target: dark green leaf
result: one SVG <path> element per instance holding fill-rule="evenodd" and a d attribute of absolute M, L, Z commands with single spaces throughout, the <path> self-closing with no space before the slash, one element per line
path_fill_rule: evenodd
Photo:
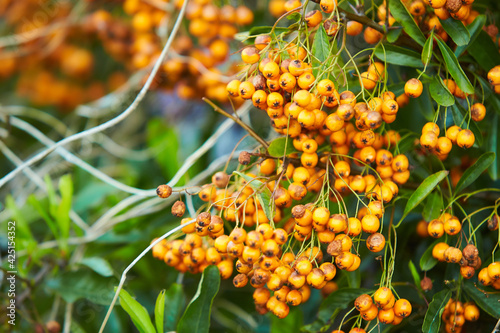
<path fill-rule="evenodd" d="M 430 304 L 425 316 L 424 321 L 422 328 L 422 332 L 436 333 L 439 332 L 439 328 L 441 323 L 441 316 L 445 306 L 451 296 L 451 291 L 445 289 L 435 294 Z"/>
<path fill-rule="evenodd" d="M 327 58 L 329 54 L 330 48 L 330 43 L 327 34 L 323 25 L 321 25 L 314 36 L 314 40 L 312 46 L 312 53 L 319 63 L 323 63 Z"/>
<path fill-rule="evenodd" d="M 440 240 L 437 240 L 429 246 L 424 253 L 420 259 L 420 267 L 422 271 L 428 271 L 432 269 L 438 262 L 438 260 L 433 257 L 432 254 L 432 249 L 433 251 L 434 246 L 440 242 Z"/>
<path fill-rule="evenodd" d="M 272 30 L 273 27 L 271 26 L 255 26 L 250 29 L 248 33 L 249 36 L 254 36 L 262 34 L 269 34 Z M 281 27 L 275 27 L 274 30 L 274 32 L 279 33 L 285 32 L 289 30 L 289 28 Z"/>
<path fill-rule="evenodd" d="M 469 42 L 471 37 L 468 30 L 460 20 L 456 20 L 451 17 L 445 20 L 440 20 L 443 27 L 446 32 L 458 46 L 466 46 Z"/>
<path fill-rule="evenodd" d="M 402 220 L 415 208 L 423 201 L 442 180 L 448 175 L 448 171 L 443 170 L 429 176 L 423 181 L 411 196 L 408 201 L 405 207 L 403 215 L 401 219 Z"/>
<path fill-rule="evenodd" d="M 338 309 L 343 309 L 347 308 L 349 304 L 353 301 L 359 296 L 366 293 L 370 293 L 372 290 L 361 288 L 343 288 L 345 289 L 340 289 L 330 294 L 321 304 L 318 312 L 317 319 L 319 321 L 322 323 L 326 323 L 330 319 L 333 312 Z"/>
<path fill-rule="evenodd" d="M 293 153 L 297 152 L 297 151 L 294 147 L 291 139 L 287 137 L 281 137 L 272 141 L 269 146 L 268 151 L 269 155 L 275 157 L 282 157 L 285 155 L 287 156 Z M 285 151 L 285 147 L 286 145 L 286 149 Z"/>
<path fill-rule="evenodd" d="M 128 313 L 131 319 L 138 330 L 142 333 L 155 333 L 155 329 L 152 323 L 147 311 L 139 302 L 132 298 L 128 292 L 123 289 L 120 292 L 120 304 L 124 310 Z"/>
<path fill-rule="evenodd" d="M 465 124 L 465 122 L 463 122 L 464 117 L 467 112 L 460 104 L 456 103 L 451 106 L 452 115 L 455 123 L 457 125 Z M 476 122 L 472 121 L 469 124 L 469 128 L 473 133 L 478 146 L 482 146 L 483 140 L 482 132 L 481 131 L 478 126 Z"/>
<path fill-rule="evenodd" d="M 155 308 L 155 318 L 154 316 L 156 329 L 158 333 L 163 333 L 164 331 L 164 321 L 165 299 L 165 290 L 162 290 L 159 294 L 156 301 Z"/>
<path fill-rule="evenodd" d="M 427 65 L 432 57 L 434 42 L 433 44 L 434 34 L 434 29 L 432 29 L 430 34 L 425 43 L 423 49 L 421 56 L 421 60 L 424 65 Z"/>
<path fill-rule="evenodd" d="M 500 154 L 500 146 L 499 142 L 500 137 L 499 126 L 500 119 L 499 114 L 495 113 L 492 119 L 492 124 L 489 133 L 488 146 L 488 150 L 494 152 L 498 157 Z M 497 157 L 490 166 L 488 170 L 490 177 L 494 180 L 498 180 L 500 177 L 500 164 Z"/>
<path fill-rule="evenodd" d="M 489 35 L 485 31 L 481 30 L 478 35 L 474 42 L 470 44 L 469 48 L 467 49 L 469 54 L 476 60 L 478 65 L 486 71 L 488 71 L 492 68 L 500 63 L 500 55 L 498 51 L 498 46 L 493 41 Z"/>
<path fill-rule="evenodd" d="M 42 202 L 33 194 L 31 194 L 28 198 L 28 203 L 34 207 L 47 224 L 51 231 L 55 239 L 59 239 L 60 237 L 58 228 L 55 222 L 51 217 L 44 207 L 42 206 Z"/>
<path fill-rule="evenodd" d="M 180 320 L 177 328 L 177 332 L 182 333 L 208 333 L 210 325 L 210 314 L 213 300 L 219 290 L 220 282 L 220 277 L 218 268 L 215 266 L 208 266 L 203 272 L 202 277 L 199 283 L 197 291 Z"/>
<path fill-rule="evenodd" d="M 409 133 L 402 137 L 400 141 L 397 143 L 399 150 L 399 154 L 404 154 L 413 149 L 415 145 L 415 139 L 419 138 L 418 137 L 415 133 Z"/>
<path fill-rule="evenodd" d="M 386 36 L 387 40 L 389 43 L 393 43 L 397 41 L 397 40 L 400 36 L 403 30 L 401 26 L 399 26 L 393 25 L 389 30 Z"/>
<path fill-rule="evenodd" d="M 102 258 L 98 257 L 89 257 L 82 259 L 80 262 L 81 264 L 86 266 L 93 270 L 100 275 L 106 277 L 112 276 L 113 274 L 113 270 L 109 262 Z"/>
<path fill-rule="evenodd" d="M 173 331 L 176 329 L 178 321 L 180 317 L 184 310 L 186 301 L 182 286 L 181 284 L 173 283 L 165 293 L 165 302 L 167 306 L 166 309 L 164 325 L 166 331 Z"/>
<path fill-rule="evenodd" d="M 429 221 L 430 221 L 439 217 L 443 208 L 444 209 L 442 196 L 437 192 L 432 192 L 427 198 L 422 214 L 424 220 Z"/>
<path fill-rule="evenodd" d="M 467 294 L 471 297 L 480 308 L 496 319 L 500 318 L 500 293 L 494 289 L 482 287 L 481 285 L 481 289 L 486 289 L 487 294 L 484 293 L 475 286 L 471 281 L 464 282 L 464 289 Z"/>
<path fill-rule="evenodd" d="M 272 194 L 268 187 L 260 180 L 251 177 L 242 173 L 234 171 L 234 173 L 238 175 L 244 179 L 250 184 L 249 186 L 258 193 L 257 198 L 259 202 L 263 208 L 266 216 L 270 221 L 274 218 L 275 213 L 274 204 L 274 200 L 272 200 Z"/>
<path fill-rule="evenodd" d="M 418 289 L 419 287 L 420 289 L 420 284 L 421 280 L 416 268 L 412 261 L 410 260 L 408 264 L 409 268 L 413 278 L 414 282 Z"/>
<path fill-rule="evenodd" d="M 456 194 L 460 193 L 462 190 L 471 184 L 492 164 L 495 159 L 495 152 L 486 152 L 478 158 L 476 162 L 467 169 L 463 174 L 456 186 L 455 191 Z"/>
<path fill-rule="evenodd" d="M 106 278 L 86 269 L 80 270 L 63 273 L 52 279 L 48 280 L 46 286 L 58 294 L 67 302 L 72 303 L 79 299 L 87 299 L 96 304 L 105 305 L 109 305 L 112 300 L 114 295 L 113 291 L 109 287 L 110 283 L 115 283 L 117 279 L 111 278 Z"/>
<path fill-rule="evenodd" d="M 442 40 L 438 38 L 437 42 L 443 56 L 444 60 L 446 64 L 446 67 L 450 74 L 453 78 L 460 89 L 464 92 L 470 94 L 474 94 L 474 88 L 465 74 L 458 61 L 455 55 L 452 51 Z"/>
<path fill-rule="evenodd" d="M 455 98 L 444 84 L 439 76 L 440 75 L 436 75 L 431 82 L 429 88 L 431 96 L 439 105 L 444 106 L 452 106 L 455 102 Z"/>
<path fill-rule="evenodd" d="M 395 19 L 403 26 L 403 28 L 408 35 L 419 44 L 423 46 L 425 42 L 425 37 L 421 31 L 406 7 L 400 0 L 389 0 L 389 4 L 390 12 Z"/>
<path fill-rule="evenodd" d="M 460 46 L 458 46 L 455 50 L 455 55 L 458 57 L 466 50 L 469 48 L 469 45 L 472 45 L 481 31 L 486 22 L 486 16 L 484 15 L 479 15 L 472 23 L 467 26 L 467 30 L 469 31 L 470 35 L 470 41 L 468 45 Z"/>
<path fill-rule="evenodd" d="M 420 54 L 412 50 L 401 47 L 388 44 L 380 44 L 375 50 L 375 56 L 381 60 L 388 63 L 401 66 L 405 66 L 419 68 L 423 67 Z"/>
<path fill-rule="evenodd" d="M 290 311 L 286 318 L 280 319 L 278 317 L 274 316 L 271 317 L 271 326 L 270 333 L 290 333 L 299 332 L 303 324 L 303 314 L 302 310 L 297 307 L 290 307 Z"/>

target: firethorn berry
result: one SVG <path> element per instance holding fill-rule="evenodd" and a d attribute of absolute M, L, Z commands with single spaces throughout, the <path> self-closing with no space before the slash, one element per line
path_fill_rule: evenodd
<path fill-rule="evenodd" d="M 490 264 L 489 264 L 487 268 L 488 275 L 489 275 L 492 280 L 499 280 L 500 278 L 500 262 L 494 262 Z"/>
<path fill-rule="evenodd" d="M 434 149 L 437 145 L 438 141 L 438 137 L 435 133 L 431 131 L 423 132 L 420 138 L 420 144 L 425 148 L 430 150 Z"/>
<path fill-rule="evenodd" d="M 465 320 L 473 322 L 473 321 L 477 321 L 479 319 L 480 313 L 479 309 L 473 302 L 469 302 L 464 304 L 464 314 Z"/>
<path fill-rule="evenodd" d="M 337 5 L 337 0 L 322 0 L 318 3 L 320 3 L 320 7 L 323 12 L 328 13 L 332 13 L 335 9 Z"/>
<path fill-rule="evenodd" d="M 433 132 L 437 135 L 435 136 L 439 136 L 440 132 L 439 126 L 435 123 L 433 122 L 429 122 L 425 124 L 422 129 L 422 133 L 429 132 Z"/>
<path fill-rule="evenodd" d="M 306 24 L 310 27 L 314 27 L 318 25 L 322 20 L 323 17 L 322 16 L 321 12 L 317 10 L 313 10 L 305 14 L 304 18 L 306 22 Z"/>
<path fill-rule="evenodd" d="M 371 252 L 380 252 L 385 246 L 385 238 L 382 234 L 378 233 L 373 233 L 367 238 L 366 243 L 366 244 L 368 248 Z"/>
<path fill-rule="evenodd" d="M 244 62 L 248 64 L 253 64 L 258 62 L 260 58 L 259 51 L 256 47 L 250 46 L 248 46 L 242 50 L 241 57 L 243 61 Z"/>
<path fill-rule="evenodd" d="M 338 268 L 342 270 L 346 270 L 350 268 L 354 263 L 355 259 L 355 255 L 349 252 L 343 252 L 335 258 L 335 263 Z"/>
<path fill-rule="evenodd" d="M 241 98 L 246 99 L 251 99 L 253 94 L 255 93 L 255 88 L 253 84 L 249 81 L 245 81 L 240 84 L 238 89 L 239 95 Z"/>
<path fill-rule="evenodd" d="M 443 242 L 439 242 L 441 243 L 436 244 L 433 249 L 432 252 L 433 257 L 438 260 L 441 261 L 445 261 L 444 253 L 450 246 L 447 244 Z"/>
<path fill-rule="evenodd" d="M 445 137 L 439 137 L 435 148 L 437 153 L 445 155 L 449 153 L 451 151 L 452 147 L 452 142 L 448 137 L 444 136 Z"/>
<path fill-rule="evenodd" d="M 374 89 L 377 84 L 378 78 L 378 77 L 369 72 L 364 72 L 360 74 L 360 83 L 365 89 L 370 90 Z"/>
<path fill-rule="evenodd" d="M 393 170 L 400 173 L 408 170 L 409 164 L 408 158 L 405 155 L 401 154 L 396 156 L 395 156 L 393 160 L 391 165 Z"/>
<path fill-rule="evenodd" d="M 417 98 L 421 95 L 423 90 L 423 86 L 419 79 L 415 79 L 417 78 L 412 78 L 406 82 L 404 89 L 406 95 L 413 98 Z"/>
<path fill-rule="evenodd" d="M 380 222 L 376 215 L 371 214 L 367 214 L 361 219 L 361 223 L 362 229 L 364 232 L 372 234 L 378 231 L 380 227 Z"/>
<path fill-rule="evenodd" d="M 475 137 L 472 131 L 467 129 L 462 129 L 458 134 L 456 139 L 457 143 L 458 146 L 462 148 L 468 148 L 472 147 L 475 141 Z"/>
<path fill-rule="evenodd" d="M 428 231 L 429 235 L 435 238 L 439 238 L 443 236 L 445 231 L 444 230 L 444 225 L 442 221 L 438 219 L 433 219 L 428 225 Z"/>
<path fill-rule="evenodd" d="M 372 304 L 368 310 L 360 312 L 361 317 L 365 320 L 368 321 L 375 320 L 373 319 L 377 318 L 378 312 L 379 311 L 376 305 L 374 304 Z"/>
<path fill-rule="evenodd" d="M 444 231 L 449 235 L 455 235 L 459 233 L 462 229 L 462 226 L 459 220 L 455 217 L 452 217 L 444 221 Z"/>
<path fill-rule="evenodd" d="M 476 104 L 472 105 L 470 110 L 472 119 L 477 122 L 482 120 L 484 119 L 486 114 L 486 110 L 485 106 L 481 103 L 474 103 Z"/>
<path fill-rule="evenodd" d="M 465 259 L 471 261 L 477 258 L 478 258 L 479 254 L 477 247 L 472 244 L 468 244 L 462 251 Z"/>

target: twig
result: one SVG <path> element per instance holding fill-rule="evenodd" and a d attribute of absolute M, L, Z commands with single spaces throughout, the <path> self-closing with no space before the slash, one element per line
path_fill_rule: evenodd
<path fill-rule="evenodd" d="M 72 317 L 73 304 L 72 302 L 66 304 L 65 313 L 64 325 L 63 329 L 63 333 L 70 333 L 70 332 Z"/>
<path fill-rule="evenodd" d="M 235 122 L 243 128 L 256 140 L 263 146 L 267 149 L 268 147 L 269 149 L 269 144 L 263 139 L 252 129 L 240 119 L 239 118 L 232 115 L 223 110 L 208 99 L 204 97 L 201 99 L 214 108 L 215 111 L 229 118 Z"/>
<path fill-rule="evenodd" d="M 171 33 L 167 42 L 155 64 L 145 84 L 130 106 L 120 114 L 114 118 L 102 124 L 87 130 L 75 134 L 57 142 L 26 161 L 21 165 L 9 173 L 0 180 L 0 189 L 9 181 L 25 168 L 30 166 L 42 159 L 56 149 L 69 143 L 83 138 L 103 131 L 114 126 L 122 121 L 130 115 L 134 111 L 145 96 L 165 58 L 180 26 L 187 6 L 188 0 L 186 0 L 183 5 L 180 11 Z"/>
<path fill-rule="evenodd" d="M 103 322 L 98 333 L 102 333 L 104 329 L 112 311 L 117 300 L 120 292 L 125 282 L 127 273 L 134 267 L 136 263 L 146 255 L 155 245 L 159 243 L 164 239 L 176 232 L 187 226 L 196 222 L 196 218 L 184 224 L 180 225 L 166 233 L 157 239 L 153 242 L 126 268 L 122 274 L 118 287 L 116 289 L 114 297 L 107 312 Z M 189 1 L 185 1 L 184 4 L 185 4 Z"/>

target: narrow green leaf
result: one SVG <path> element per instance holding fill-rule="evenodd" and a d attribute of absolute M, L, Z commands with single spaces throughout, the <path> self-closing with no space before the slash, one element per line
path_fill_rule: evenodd
<path fill-rule="evenodd" d="M 405 32 L 414 40 L 419 44 L 423 46 L 425 42 L 425 36 L 421 31 L 406 7 L 401 0 L 389 0 L 389 4 L 390 12 L 395 19 L 402 25 Z"/>
<path fill-rule="evenodd" d="M 148 314 L 147 310 L 126 291 L 123 288 L 120 292 L 120 304 L 125 311 L 127 312 L 137 329 L 142 333 L 155 333 L 155 329 Z"/>
<path fill-rule="evenodd" d="M 388 42 L 392 44 L 393 43 L 397 41 L 401 34 L 403 30 L 401 26 L 393 25 L 389 30 L 386 36 Z"/>
<path fill-rule="evenodd" d="M 439 105 L 444 106 L 452 106 L 455 102 L 455 98 L 444 84 L 441 78 L 436 74 L 430 84 L 429 88 L 431 96 Z"/>
<path fill-rule="evenodd" d="M 249 30 L 248 35 L 253 36 L 263 34 L 268 34 L 272 31 L 273 27 L 271 26 L 257 26 L 253 27 Z M 278 33 L 285 32 L 289 30 L 289 28 L 283 27 L 274 27 L 274 32 Z"/>
<path fill-rule="evenodd" d="M 467 112 L 460 104 L 456 103 L 451 106 L 452 115 L 455 123 L 455 124 L 464 126 L 465 122 L 463 121 L 465 116 Z M 469 124 L 469 128 L 473 133 L 478 146 L 482 146 L 483 142 L 483 138 L 482 133 L 478 126 L 476 122 L 472 121 Z"/>
<path fill-rule="evenodd" d="M 180 320 L 177 328 L 177 332 L 182 333 L 208 333 L 210 325 L 210 314 L 213 300 L 219 290 L 220 282 L 220 277 L 218 268 L 215 266 L 208 266 L 203 272 L 202 277 L 199 283 L 197 291 Z"/>
<path fill-rule="evenodd" d="M 113 270 L 109 262 L 104 259 L 100 257 L 88 257 L 81 260 L 80 263 L 88 267 L 100 275 L 106 277 L 112 276 L 113 274 Z"/>
<path fill-rule="evenodd" d="M 470 40 L 468 44 L 463 46 L 458 46 L 455 50 L 455 55 L 458 57 L 472 45 L 478 36 L 486 22 L 486 16 L 484 15 L 479 15 L 472 23 L 467 26 L 467 30 L 469 31 L 470 35 Z"/>
<path fill-rule="evenodd" d="M 492 119 L 492 124 L 489 132 L 488 147 L 489 151 L 495 152 L 496 156 L 500 156 L 500 146 L 499 142 L 500 136 L 499 127 L 500 118 L 498 113 L 495 113 Z M 500 177 L 500 164 L 497 157 L 490 166 L 488 170 L 490 177 L 494 180 L 498 180 Z"/>
<path fill-rule="evenodd" d="M 436 240 L 428 247 L 420 259 L 420 269 L 423 271 L 428 271 L 432 269 L 438 262 L 439 261 L 432 256 L 432 251 L 435 245 L 439 243 L 440 241 L 441 240 Z"/>
<path fill-rule="evenodd" d="M 498 51 L 498 46 L 484 30 L 481 30 L 478 35 L 474 42 L 470 44 L 469 48 L 467 49 L 468 53 L 472 56 L 477 63 L 483 70 L 488 71 L 492 68 L 500 63 L 500 55 Z"/>
<path fill-rule="evenodd" d="M 278 317 L 274 316 L 271 317 L 271 324 L 270 333 L 290 333 L 299 332 L 303 324 L 303 314 L 302 310 L 297 307 L 290 307 L 290 311 L 286 318 L 280 319 Z"/>
<path fill-rule="evenodd" d="M 425 316 L 424 321 L 422 328 L 422 332 L 436 333 L 439 332 L 439 328 L 441 323 L 441 316 L 444 310 L 444 308 L 451 296 L 451 291 L 445 289 L 435 294 L 430 304 Z"/>
<path fill-rule="evenodd" d="M 261 181 L 239 172 L 233 172 L 238 175 L 244 179 L 248 182 L 250 187 L 258 193 L 257 198 L 262 207 L 267 218 L 271 221 L 274 217 L 275 213 L 274 206 L 274 201 L 272 197 L 272 194 L 268 187 Z"/>
<path fill-rule="evenodd" d="M 471 281 L 464 282 L 464 289 L 467 294 L 471 297 L 480 308 L 490 315 L 495 318 L 500 318 L 500 293 L 492 289 L 481 286 L 481 289 L 485 289 L 489 293 L 487 294 L 484 293 L 475 286 Z"/>
<path fill-rule="evenodd" d="M 495 159 L 495 152 L 486 152 L 478 158 L 476 162 L 465 171 L 460 179 L 457 184 L 455 190 L 455 194 L 459 193 L 465 188 L 471 184 L 492 164 Z"/>
<path fill-rule="evenodd" d="M 429 176 L 424 180 L 411 196 L 408 201 L 405 207 L 403 215 L 401 219 L 402 220 L 415 208 L 423 201 L 442 180 L 448 175 L 448 171 L 443 170 Z"/>
<path fill-rule="evenodd" d="M 468 30 L 460 20 L 456 20 L 450 17 L 445 20 L 440 20 L 442 26 L 446 32 L 458 46 L 466 46 L 469 42 L 471 37 Z"/>
<path fill-rule="evenodd" d="M 429 221 L 430 221 L 439 217 L 443 208 L 444 208 L 442 196 L 437 192 L 433 192 L 428 196 L 422 213 L 424 220 Z"/>
<path fill-rule="evenodd" d="M 186 301 L 182 286 L 181 284 L 173 283 L 165 293 L 165 301 L 167 306 L 165 314 L 164 327 L 166 331 L 175 331 L 179 319 L 184 310 Z"/>
<path fill-rule="evenodd" d="M 460 89 L 464 92 L 470 94 L 474 94 L 474 89 L 468 78 L 465 74 L 458 61 L 455 55 L 452 51 L 442 40 L 438 38 L 437 42 L 442 54 L 448 70 L 451 75 Z"/>
<path fill-rule="evenodd" d="M 410 260 L 408 264 L 409 268 L 413 278 L 415 284 L 417 288 L 420 288 L 420 284 L 421 280 L 417 270 L 415 266 L 411 260 Z"/>
<path fill-rule="evenodd" d="M 420 54 L 412 50 L 405 48 L 388 44 L 380 44 L 375 50 L 375 56 L 381 60 L 381 61 L 396 65 L 403 66 L 418 68 L 423 68 Z"/>
<path fill-rule="evenodd" d="M 272 141 L 269 146 L 268 151 L 269 155 L 275 157 L 282 157 L 285 155 L 287 156 L 293 153 L 297 152 L 297 151 L 294 147 L 291 139 L 286 137 L 281 137 Z M 285 151 L 285 147 L 286 145 L 286 149 Z"/>
<path fill-rule="evenodd" d="M 430 34 L 425 43 L 423 49 L 421 56 L 422 64 L 427 65 L 432 57 L 434 43 L 433 45 L 434 33 L 434 28 L 433 28 L 430 33 Z"/>
<path fill-rule="evenodd" d="M 47 224 L 51 231 L 55 239 L 59 239 L 59 231 L 57 227 L 56 223 L 51 217 L 44 207 L 42 207 L 40 200 L 36 198 L 34 194 L 31 194 L 28 198 L 28 203 L 36 209 L 36 210 L 44 220 Z"/>
<path fill-rule="evenodd" d="M 317 61 L 321 63 L 325 61 L 329 54 L 330 47 L 330 43 L 327 34 L 323 25 L 321 25 L 318 29 L 314 37 L 312 48 L 312 52 L 313 56 L 317 59 Z"/>
<path fill-rule="evenodd" d="M 155 308 L 155 324 L 157 333 L 163 333 L 164 331 L 164 321 L 165 299 L 165 290 L 162 290 L 159 294 L 156 301 Z"/>

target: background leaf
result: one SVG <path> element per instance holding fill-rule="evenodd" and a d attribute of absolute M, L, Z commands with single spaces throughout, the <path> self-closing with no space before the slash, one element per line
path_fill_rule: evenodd
<path fill-rule="evenodd" d="M 400 220 L 402 220 L 408 215 L 410 211 L 417 207 L 432 191 L 448 174 L 448 171 L 443 170 L 436 173 L 427 177 L 419 186 L 411 196 L 408 201 L 405 207 L 403 215 Z"/>
<path fill-rule="evenodd" d="M 124 310 L 128 313 L 131 319 L 138 330 L 142 333 L 154 333 L 156 332 L 147 311 L 139 302 L 132 298 L 128 292 L 123 289 L 120 292 L 120 304 Z"/>
<path fill-rule="evenodd" d="M 444 60 L 446 64 L 446 67 L 450 74 L 452 76 L 456 83 L 463 92 L 470 94 L 474 94 L 474 88 L 465 74 L 458 61 L 455 55 L 449 47 L 441 40 L 437 38 L 437 42 L 443 56 Z"/>
<path fill-rule="evenodd" d="M 270 333 L 290 333 L 299 332 L 303 324 L 303 313 L 301 309 L 297 307 L 290 307 L 290 311 L 286 318 L 280 319 L 275 316 L 271 316 L 271 326 Z"/>
<path fill-rule="evenodd" d="M 456 194 L 460 193 L 462 190 L 471 184 L 492 164 L 495 159 L 495 152 L 486 152 L 478 158 L 476 162 L 469 167 L 463 174 L 456 186 L 455 191 Z"/>
<path fill-rule="evenodd" d="M 464 289 L 467 294 L 472 298 L 479 307 L 490 315 L 495 318 L 500 318 L 500 293 L 491 288 L 481 286 L 481 289 L 485 289 L 486 294 L 477 289 L 471 281 L 466 281 L 464 284 Z"/>
<path fill-rule="evenodd" d="M 500 55 L 498 51 L 498 46 L 494 43 L 489 35 L 485 31 L 481 30 L 476 38 L 473 43 L 472 42 L 467 50 L 477 63 L 483 70 L 488 71 L 492 68 L 500 63 Z"/>
<path fill-rule="evenodd" d="M 445 289 L 435 294 L 430 304 L 425 316 L 424 321 L 422 328 L 422 332 L 436 333 L 439 332 L 439 328 L 441 323 L 441 316 L 445 306 L 451 296 L 451 291 Z"/>
<path fill-rule="evenodd" d="M 406 7 L 400 0 L 389 0 L 389 4 L 390 12 L 395 19 L 402 25 L 405 32 L 414 40 L 419 44 L 423 46 L 425 42 L 425 38 L 422 32 L 416 23 Z"/>
<path fill-rule="evenodd" d="M 469 42 L 471 37 L 468 30 L 460 20 L 456 20 L 450 17 L 445 20 L 440 20 L 442 26 L 446 32 L 458 46 L 466 46 Z"/>
<path fill-rule="evenodd" d="M 422 215 L 425 221 L 430 221 L 439 217 L 441 213 L 441 211 L 444 207 L 443 203 L 443 199 L 439 192 L 433 192 L 428 197 L 427 196 L 426 203 L 423 210 Z"/>
<path fill-rule="evenodd" d="M 164 331 L 164 321 L 165 299 L 165 290 L 162 290 L 159 294 L 156 301 L 155 308 L 155 317 L 154 315 L 156 329 L 158 333 L 163 333 Z"/>
<path fill-rule="evenodd" d="M 500 153 L 500 136 L 499 127 L 500 118 L 498 113 L 495 113 L 492 118 L 491 127 L 489 131 L 488 146 L 488 150 L 494 152 L 497 157 Z M 494 180 L 498 180 L 500 177 L 500 164 L 498 158 L 495 158 L 493 162 L 488 169 L 489 175 Z"/>
<path fill-rule="evenodd" d="M 283 154 L 287 156 L 293 153 L 298 152 L 294 147 L 291 139 L 286 137 L 281 137 L 272 141 L 269 146 L 268 151 L 269 155 L 275 157 L 283 157 Z M 286 151 L 285 148 L 285 144 L 286 146 Z"/>
<path fill-rule="evenodd" d="M 413 278 L 415 284 L 417 288 L 420 288 L 420 284 L 421 280 L 417 270 L 415 266 L 411 260 L 409 260 L 408 265 Z"/>
<path fill-rule="evenodd" d="M 439 261 L 432 256 L 432 251 L 435 245 L 442 241 L 436 240 L 428 247 L 420 259 L 420 267 L 422 271 L 428 271 L 432 269 L 438 262 Z"/>
<path fill-rule="evenodd" d="M 186 301 L 182 285 L 177 283 L 173 283 L 167 290 L 165 294 L 166 311 L 165 312 L 164 327 L 166 331 L 173 331 L 176 329 L 178 321 L 180 317 L 184 310 Z"/>
<path fill-rule="evenodd" d="M 486 16 L 484 15 L 478 15 L 474 21 L 470 24 L 467 27 L 468 30 L 470 34 L 470 40 L 468 45 L 461 46 L 457 46 L 455 50 L 455 55 L 458 57 L 473 44 L 486 22 Z"/>
<path fill-rule="evenodd" d="M 422 51 L 421 58 L 423 65 L 427 65 L 432 57 L 433 52 L 434 40 L 434 28 L 433 28 L 430 33 L 430 34 L 425 43 Z"/>
<path fill-rule="evenodd" d="M 113 274 L 113 270 L 109 262 L 104 259 L 100 257 L 86 257 L 88 258 L 83 258 L 79 263 L 88 267 L 100 275 L 106 277 L 112 276 Z"/>
<path fill-rule="evenodd" d="M 197 291 L 180 320 L 176 330 L 180 333 L 208 333 L 210 325 L 210 314 L 213 300 L 219 289 L 220 283 L 220 277 L 218 267 L 210 265 L 203 272 Z"/>
<path fill-rule="evenodd" d="M 251 177 L 245 174 L 235 171 L 234 173 L 238 175 L 244 179 L 250 184 L 249 186 L 254 190 L 258 192 L 257 197 L 262 207 L 267 218 L 271 221 L 274 217 L 275 213 L 274 206 L 274 201 L 272 197 L 272 194 L 268 187 L 261 181 L 257 179 Z"/>

